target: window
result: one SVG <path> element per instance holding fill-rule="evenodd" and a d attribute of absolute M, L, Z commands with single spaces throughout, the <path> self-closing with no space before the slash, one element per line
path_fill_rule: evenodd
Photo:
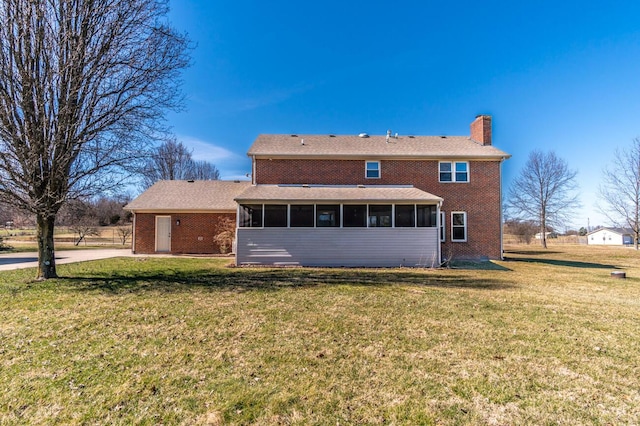
<path fill-rule="evenodd" d="M 392 205 L 369 205 L 369 212 L 368 221 L 369 227 L 392 227 Z"/>
<path fill-rule="evenodd" d="M 439 182 L 469 182 L 468 162 L 439 162 Z"/>
<path fill-rule="evenodd" d="M 415 227 L 415 205 L 395 205 L 395 227 Z"/>
<path fill-rule="evenodd" d="M 366 161 L 366 178 L 380 178 L 380 162 L 378 161 Z"/>
<path fill-rule="evenodd" d="M 466 212 L 452 212 L 452 241 L 463 242 L 467 241 L 467 227 Z"/>
<path fill-rule="evenodd" d="M 263 227 L 262 218 L 262 205 L 240 205 L 240 210 L 239 227 Z"/>
<path fill-rule="evenodd" d="M 343 205 L 343 227 L 366 227 L 367 225 L 366 219 L 367 211 L 367 205 Z"/>
<path fill-rule="evenodd" d="M 446 241 L 445 222 L 445 212 L 440 211 L 440 240 L 441 242 L 445 242 Z"/>
<path fill-rule="evenodd" d="M 264 227 L 287 227 L 287 205 L 274 205 L 266 204 L 264 207 Z"/>
<path fill-rule="evenodd" d="M 316 212 L 316 227 L 340 227 L 340 205 L 317 205 Z"/>
<path fill-rule="evenodd" d="M 435 227 L 437 224 L 436 219 L 436 215 L 437 211 L 436 206 L 432 205 L 418 205 L 417 208 L 417 227 Z"/>
<path fill-rule="evenodd" d="M 290 227 L 314 227 L 314 205 L 290 205 Z"/>

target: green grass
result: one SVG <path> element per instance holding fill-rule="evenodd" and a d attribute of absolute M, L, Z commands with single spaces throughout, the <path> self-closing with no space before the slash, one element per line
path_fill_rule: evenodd
<path fill-rule="evenodd" d="M 58 266 L 62 279 L 32 282 L 33 270 L 0 272 L 0 424 L 46 423 L 61 424 L 635 424 L 640 416 L 640 254 L 633 250 L 561 246 L 544 251 L 520 246 L 507 253 L 508 260 L 484 265 L 463 264 L 464 269 L 428 270 L 404 269 L 282 269 L 225 267 L 230 259 L 127 258 Z M 627 280 L 615 280 L 608 276 L 616 267 L 627 271 Z"/>

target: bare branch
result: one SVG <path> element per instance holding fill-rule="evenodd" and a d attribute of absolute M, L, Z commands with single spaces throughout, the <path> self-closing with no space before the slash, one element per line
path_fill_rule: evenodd
<path fill-rule="evenodd" d="M 181 104 L 179 72 L 188 65 L 188 40 L 163 22 L 167 9 L 167 0 L 101 0 L 83 1 L 61 0 L 0 0 L 0 137 L 0 199 L 35 215 L 50 235 L 39 234 L 41 265 L 39 277 L 56 276 L 52 234 L 56 215 L 66 199 L 91 195 L 113 188 L 133 175 L 134 166 L 142 161 L 149 143 L 166 133 L 162 121 L 165 110 L 179 108 Z"/>
<path fill-rule="evenodd" d="M 509 215 L 514 219 L 533 220 L 539 227 L 542 245 L 546 248 L 546 237 L 547 227 L 561 224 L 571 218 L 576 208 L 580 206 L 579 197 L 577 192 L 576 171 L 569 169 L 567 163 L 552 152 L 544 153 L 540 151 L 532 151 L 529 156 L 528 160 L 520 174 L 513 182 L 509 190 L 506 208 Z"/>

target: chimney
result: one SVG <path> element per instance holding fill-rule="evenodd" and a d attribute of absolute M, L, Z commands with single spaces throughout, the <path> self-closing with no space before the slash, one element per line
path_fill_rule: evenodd
<path fill-rule="evenodd" d="M 471 139 L 476 141 L 480 143 L 484 146 L 492 144 L 492 127 L 491 123 L 492 119 L 490 115 L 478 115 L 475 119 L 471 124 Z"/>

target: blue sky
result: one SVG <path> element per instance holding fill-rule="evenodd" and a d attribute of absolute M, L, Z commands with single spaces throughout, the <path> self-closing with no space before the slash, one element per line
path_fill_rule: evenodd
<path fill-rule="evenodd" d="M 640 130 L 640 1 L 552 1 L 522 2 L 500 1 L 335 1 L 171 0 L 170 22 L 180 31 L 186 32 L 194 43 L 193 64 L 184 74 L 185 111 L 169 114 L 168 120 L 178 138 L 193 149 L 195 158 L 214 162 L 225 179 L 241 178 L 251 170 L 246 152 L 259 133 L 385 134 L 388 129 L 401 134 L 440 135 L 468 135 L 470 123 L 478 113 L 493 115 L 493 144 L 514 156 L 502 167 L 505 192 L 533 149 L 553 150 L 577 170 L 583 204 L 573 226 L 608 224 L 596 210 L 596 192 L 604 167 L 612 165 L 614 149 L 627 147 Z"/>

